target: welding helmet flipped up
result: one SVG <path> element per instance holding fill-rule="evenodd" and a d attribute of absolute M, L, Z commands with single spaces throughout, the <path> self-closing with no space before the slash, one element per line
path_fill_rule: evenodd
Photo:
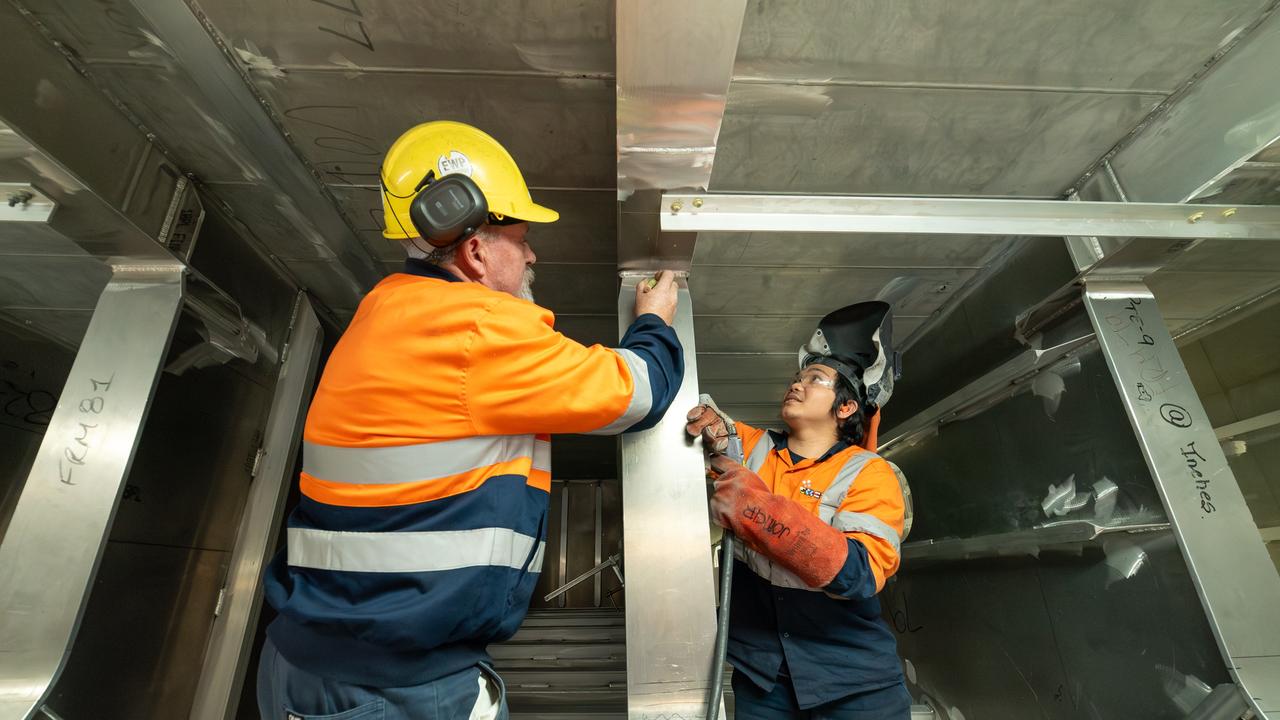
<path fill-rule="evenodd" d="M 811 338 L 799 351 L 799 367 L 803 368 L 813 364 L 821 364 L 832 368 L 852 387 L 871 412 L 885 405 L 892 395 L 895 380 L 900 376 L 900 356 L 893 350 L 892 335 L 891 306 L 883 301 L 868 301 L 847 306 L 834 311 L 823 317 Z"/>

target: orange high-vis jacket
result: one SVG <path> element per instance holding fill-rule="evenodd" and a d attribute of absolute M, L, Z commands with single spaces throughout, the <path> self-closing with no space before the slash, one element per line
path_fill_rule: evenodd
<path fill-rule="evenodd" d="M 865 547 L 870 571 L 874 578 L 873 594 L 882 589 L 887 579 L 898 570 L 900 546 L 904 527 L 905 507 L 900 483 L 894 470 L 876 454 L 854 445 L 839 447 L 823 457 L 795 461 L 784 445 L 779 447 L 773 434 L 741 423 L 736 423 L 744 448 L 745 466 L 759 475 L 772 493 L 792 500 Z M 744 558 L 757 574 L 774 584 L 786 587 L 807 587 L 791 573 L 755 551 L 743 548 Z"/>
<path fill-rule="evenodd" d="M 683 381 L 683 355 L 674 331 L 654 314 L 637 318 L 617 348 L 586 347 L 555 331 L 553 313 L 528 301 L 455 278 L 436 266 L 410 259 L 405 272 L 387 277 L 367 295 L 328 361 L 305 423 L 300 503 L 288 520 L 287 546 L 269 570 L 266 595 L 280 615 L 267 631 L 278 649 L 292 663 L 315 674 L 357 684 L 386 687 L 424 683 L 486 660 L 485 646 L 512 636 L 525 615 L 543 561 L 550 480 L 550 433 L 615 433 L 648 428 L 660 419 Z"/>
<path fill-rule="evenodd" d="M 807 709 L 858 693 L 884 688 L 903 681 L 894 635 L 884 623 L 876 595 L 898 568 L 905 510 L 900 481 L 888 462 L 863 448 L 839 442 L 819 458 L 797 458 L 787 448 L 786 435 L 736 424 L 744 443 L 745 465 L 759 475 L 770 491 L 798 504 L 846 535 L 848 552 L 843 567 L 826 587 L 809 587 L 794 574 L 753 549 L 738 547 L 727 655 L 736 672 L 760 688 L 771 689 L 785 668 L 799 707 Z"/>

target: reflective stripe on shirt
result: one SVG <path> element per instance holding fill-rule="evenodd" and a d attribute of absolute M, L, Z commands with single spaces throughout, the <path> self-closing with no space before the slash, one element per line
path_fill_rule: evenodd
<path fill-rule="evenodd" d="M 307 528 L 289 528 L 287 554 L 288 565 L 314 569 L 350 572 L 431 572 L 483 566 L 540 569 L 546 544 L 532 537 L 506 528 L 491 527 L 456 531 L 395 532 L 356 532 L 330 531 Z"/>

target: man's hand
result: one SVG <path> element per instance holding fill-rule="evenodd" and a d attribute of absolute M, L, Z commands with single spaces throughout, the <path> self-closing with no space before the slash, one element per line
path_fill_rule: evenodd
<path fill-rule="evenodd" d="M 711 404 L 705 402 L 705 397 L 703 403 L 696 406 L 687 413 L 687 420 L 686 431 L 691 436 L 702 435 L 705 449 L 712 452 L 721 453 L 726 452 L 728 445 L 728 429 L 726 425 L 726 418 Z"/>
<path fill-rule="evenodd" d="M 674 273 L 670 271 L 662 271 L 658 276 L 656 284 L 651 289 L 648 282 L 640 282 L 636 289 L 635 314 L 637 318 L 643 314 L 652 313 L 662 318 L 669 326 L 673 321 L 677 305 L 678 293 Z"/>

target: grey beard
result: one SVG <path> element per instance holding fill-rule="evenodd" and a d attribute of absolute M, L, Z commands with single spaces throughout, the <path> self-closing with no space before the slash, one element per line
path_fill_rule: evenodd
<path fill-rule="evenodd" d="M 535 279 L 535 273 L 532 267 L 526 266 L 520 289 L 518 295 L 520 298 L 531 302 L 535 302 L 532 289 L 532 285 Z"/>

